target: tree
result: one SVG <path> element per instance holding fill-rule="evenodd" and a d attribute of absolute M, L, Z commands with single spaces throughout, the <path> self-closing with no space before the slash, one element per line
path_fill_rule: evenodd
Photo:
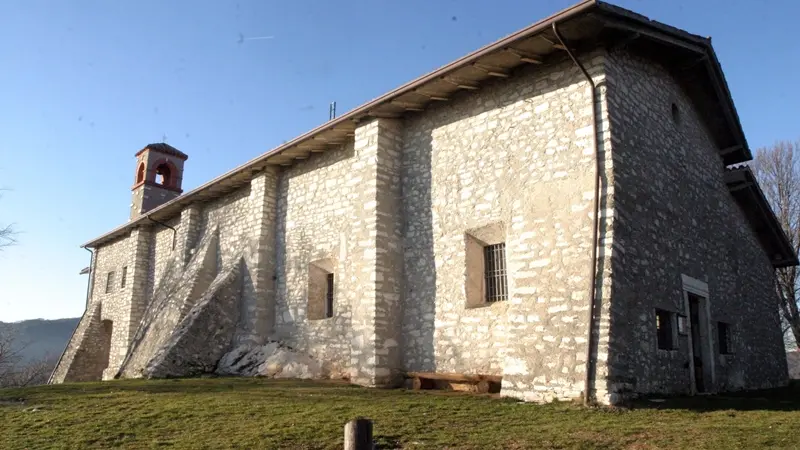
<path fill-rule="evenodd" d="M 15 237 L 16 233 L 14 228 L 12 224 L 8 224 L 4 225 L 0 224 L 0 250 L 1 252 L 4 248 L 14 244 L 16 241 Z"/>
<path fill-rule="evenodd" d="M 25 345 L 19 343 L 16 334 L 10 327 L 0 324 L 0 388 L 21 387 L 46 383 L 49 375 L 57 361 L 48 356 L 32 361 L 23 361 L 23 354 Z"/>
<path fill-rule="evenodd" d="M 800 251 L 800 142 L 779 141 L 771 147 L 758 149 L 756 153 L 753 169 L 764 193 L 796 254 Z M 797 304 L 800 299 L 800 273 L 795 266 L 776 270 L 776 286 L 779 296 L 779 307 L 787 343 L 800 343 L 800 309 Z"/>

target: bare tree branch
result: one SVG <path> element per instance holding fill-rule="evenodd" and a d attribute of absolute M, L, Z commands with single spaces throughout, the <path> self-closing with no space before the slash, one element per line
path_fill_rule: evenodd
<path fill-rule="evenodd" d="M 6 247 L 13 245 L 17 242 L 16 237 L 17 232 L 16 231 L 13 224 L 8 224 L 4 225 L 0 224 L 0 252 Z M 1 192 L 6 189 L 0 189 Z M 0 199 L 2 196 L 0 194 Z"/>
<path fill-rule="evenodd" d="M 23 352 L 27 345 L 19 342 L 16 334 L 8 327 L 0 327 L 0 388 L 21 387 L 45 383 L 57 360 L 49 355 L 33 361 L 23 361 Z"/>
<path fill-rule="evenodd" d="M 800 253 L 800 141 L 795 142 L 781 141 L 768 148 L 757 149 L 753 168 L 761 187 L 775 214 L 796 253 Z M 791 333 L 785 332 L 785 342 L 800 342 L 800 308 L 798 304 L 800 289 L 800 273 L 796 266 L 777 270 L 775 278 L 779 301 L 779 309 L 782 321 Z"/>

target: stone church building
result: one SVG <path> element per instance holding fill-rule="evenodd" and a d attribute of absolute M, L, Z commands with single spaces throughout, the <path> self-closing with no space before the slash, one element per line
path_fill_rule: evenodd
<path fill-rule="evenodd" d="M 133 377 L 190 376 L 214 371 L 221 358 L 237 346 L 280 342 L 322 363 L 327 373 L 367 386 L 395 385 L 408 371 L 501 376 L 501 395 L 532 401 L 583 397 L 610 404 L 637 394 L 714 392 L 779 386 L 788 380 L 774 285 L 774 268 L 799 264 L 746 161 L 753 159 L 711 41 L 605 3 L 589 0 L 575 5 L 394 90 L 304 134 L 187 193 L 181 191 L 186 154 L 164 143 L 148 145 L 136 153 L 129 221 L 82 246 L 92 251 L 86 310 L 52 376 L 51 383 Z"/>

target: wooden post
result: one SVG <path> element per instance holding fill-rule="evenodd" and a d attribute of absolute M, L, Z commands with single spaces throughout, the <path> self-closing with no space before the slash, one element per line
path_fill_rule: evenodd
<path fill-rule="evenodd" d="M 344 437 L 344 450 L 373 450 L 372 425 L 372 420 L 365 418 L 357 418 L 345 424 Z"/>

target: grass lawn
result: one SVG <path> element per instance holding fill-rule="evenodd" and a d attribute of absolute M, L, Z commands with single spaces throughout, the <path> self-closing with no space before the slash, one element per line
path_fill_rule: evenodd
<path fill-rule="evenodd" d="M 662 448 L 800 448 L 800 384 L 784 389 L 737 396 L 674 399 L 659 403 L 644 401 L 625 409 L 587 409 L 567 403 L 536 405 L 485 396 L 430 391 L 378 390 L 333 383 L 234 378 L 208 378 L 152 381 L 133 380 L 59 385 L 0 391 L 0 445 L 1 449 L 92 448 L 143 448 L 342 449 L 343 424 L 359 415 L 374 419 L 374 432 L 379 448 L 527 449 L 532 448 L 622 448 L 639 449 Z"/>

